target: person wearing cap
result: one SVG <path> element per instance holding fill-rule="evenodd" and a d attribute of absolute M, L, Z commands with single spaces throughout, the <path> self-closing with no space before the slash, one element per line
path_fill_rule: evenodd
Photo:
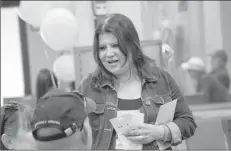
<path fill-rule="evenodd" d="M 93 49 L 94 58 L 97 64 L 97 69 L 86 77 L 79 85 L 78 90 L 85 96 L 90 98 L 96 102 L 96 110 L 89 115 L 90 124 L 92 128 L 93 143 L 92 150 L 108 150 L 121 149 L 121 141 L 117 138 L 118 135 L 109 120 L 119 116 L 121 112 L 126 113 L 133 111 L 144 114 L 144 120 L 133 125 L 135 129 L 129 127 L 123 135 L 132 142 L 138 144 L 145 150 L 171 149 L 171 146 L 175 146 L 179 144 L 184 140 L 193 136 L 196 128 L 197 127 L 191 111 L 184 98 L 175 81 L 169 73 L 156 65 L 155 60 L 143 54 L 138 34 L 132 21 L 127 17 L 121 14 L 109 14 L 105 19 L 95 30 Z M 174 114 L 174 120 L 160 124 L 155 124 L 159 108 L 161 105 L 174 101 L 172 100 L 177 100 L 176 107 Z M 163 148 L 158 147 L 158 142 L 165 144 Z"/>
<path fill-rule="evenodd" d="M 199 93 L 204 93 L 205 96 L 207 101 L 210 102 L 218 102 L 229 101 L 229 94 L 227 90 L 215 77 L 210 74 L 207 74 L 205 71 L 205 65 L 203 61 L 203 60 L 198 57 L 192 57 L 186 62 L 182 64 L 182 68 L 188 71 L 188 72 L 192 79 L 194 79 L 196 82 L 196 92 Z"/>
<path fill-rule="evenodd" d="M 211 73 L 214 77 L 218 79 L 219 82 L 223 84 L 229 91 L 230 84 L 230 80 L 228 71 L 226 67 L 227 66 L 228 58 L 228 53 L 227 55 L 226 51 L 222 50 L 218 50 L 214 52 L 211 56 L 211 61 L 212 69 Z"/>
<path fill-rule="evenodd" d="M 14 101 L 10 101 L 2 106 L 1 109 L 1 142 L 0 140 L 1 146 L 1 150 L 9 150 L 30 149 L 35 149 L 34 147 L 34 143 L 33 138 L 31 134 L 31 127 L 30 123 L 33 112 L 33 110 L 28 106 L 19 103 Z"/>
<path fill-rule="evenodd" d="M 85 97 L 81 94 L 77 92 L 67 92 L 61 89 L 53 89 L 48 92 L 42 97 L 39 100 L 37 105 L 31 122 L 32 128 L 32 135 L 35 141 L 35 147 L 38 149 L 48 149 L 52 150 L 63 149 L 91 149 L 92 143 L 92 133 L 91 128 L 89 124 L 88 114 L 96 109 L 95 104 L 91 99 Z"/>

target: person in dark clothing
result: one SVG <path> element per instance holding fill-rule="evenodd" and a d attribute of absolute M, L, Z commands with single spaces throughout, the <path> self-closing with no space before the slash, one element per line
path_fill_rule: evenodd
<path fill-rule="evenodd" d="M 200 58 L 196 57 L 191 57 L 188 62 L 184 63 L 183 68 L 188 71 L 191 78 L 196 80 L 196 92 L 198 93 L 202 93 L 204 94 L 207 101 L 208 102 L 220 102 L 229 101 L 229 93 L 227 89 L 211 74 L 209 72 L 208 75 L 205 71 L 205 67 L 204 63 Z"/>
<path fill-rule="evenodd" d="M 220 50 L 216 51 L 216 52 L 212 54 L 211 59 L 212 68 L 211 75 L 213 75 L 221 84 L 225 86 L 225 88 L 229 90 L 230 84 L 230 80 L 228 71 L 226 67 L 227 65 L 228 60 L 228 56 L 226 52 L 223 50 Z"/>
<path fill-rule="evenodd" d="M 213 76 L 210 74 L 208 74 L 204 73 L 202 77 L 198 80 L 198 88 L 199 92 L 204 92 L 205 96 L 208 101 L 212 103 L 215 102 L 222 102 L 229 101 L 229 93 L 225 87 Z"/>

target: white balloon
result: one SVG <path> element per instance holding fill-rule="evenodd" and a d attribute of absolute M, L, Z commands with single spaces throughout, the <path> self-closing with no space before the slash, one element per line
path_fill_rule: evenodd
<path fill-rule="evenodd" d="M 53 70 L 58 79 L 63 81 L 70 82 L 74 81 L 75 79 L 74 61 L 73 55 L 71 54 L 64 54 L 58 58 L 54 61 L 53 68 Z"/>
<path fill-rule="evenodd" d="M 47 12 L 52 8 L 50 4 L 50 2 L 44 1 L 20 1 L 20 4 L 17 10 L 19 17 L 27 23 L 32 25 L 38 27 L 40 26 L 42 21 L 46 15 Z"/>
<path fill-rule="evenodd" d="M 77 21 L 75 17 L 71 12 L 64 8 L 55 8 L 48 12 L 43 21 L 40 28 L 40 34 L 42 38 L 48 46 L 52 49 L 56 51 L 62 51 L 68 49 L 70 49 L 74 47 L 77 39 L 77 35 L 78 27 Z"/>

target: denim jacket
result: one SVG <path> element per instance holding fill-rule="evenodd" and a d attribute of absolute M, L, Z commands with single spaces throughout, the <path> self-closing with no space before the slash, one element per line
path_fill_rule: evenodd
<path fill-rule="evenodd" d="M 194 135 L 195 130 L 197 126 L 195 122 L 191 111 L 186 103 L 182 94 L 179 89 L 174 80 L 169 73 L 153 64 L 146 64 L 142 69 L 142 78 L 141 76 L 142 84 L 141 99 L 143 105 L 141 111 L 145 116 L 145 123 L 154 124 L 157 116 L 160 105 L 167 103 L 175 99 L 178 99 L 175 111 L 174 118 L 173 122 L 166 123 L 166 125 L 169 129 L 171 134 L 172 140 L 171 142 L 163 142 L 169 144 L 169 146 L 174 146 L 180 144 L 184 140 Z M 118 104 L 117 93 L 110 82 L 106 80 L 97 80 L 93 82 L 94 75 L 90 75 L 80 83 L 79 91 L 96 102 L 96 111 L 89 114 L 89 118 L 90 124 L 92 128 L 93 144 L 92 149 L 103 149 L 101 150 L 115 149 L 116 141 L 116 134 L 113 130 L 113 128 L 109 120 L 113 118 L 117 117 Z M 143 145 L 143 150 L 157 150 L 158 148 L 156 141 L 148 144 Z"/>

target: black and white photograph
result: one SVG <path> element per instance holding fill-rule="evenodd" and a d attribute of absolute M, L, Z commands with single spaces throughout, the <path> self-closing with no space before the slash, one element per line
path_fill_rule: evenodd
<path fill-rule="evenodd" d="M 1 150 L 231 150 L 231 1 L 41 1 L 1 0 L 1 124 L 0 146 Z"/>

